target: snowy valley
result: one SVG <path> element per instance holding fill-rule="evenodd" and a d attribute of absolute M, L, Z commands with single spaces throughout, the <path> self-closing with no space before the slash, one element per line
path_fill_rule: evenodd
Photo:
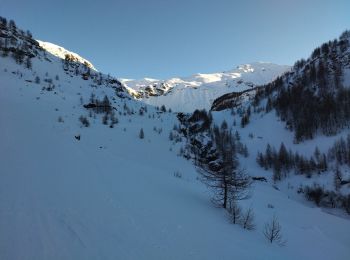
<path fill-rule="evenodd" d="M 0 259 L 257 259 L 350 259 L 350 148 L 348 108 L 350 79 L 350 32 L 346 32 L 335 42 L 328 43 L 315 51 L 308 60 L 299 61 L 292 67 L 259 62 L 239 66 L 232 71 L 165 80 L 145 79 L 141 81 L 121 79 L 97 71 L 93 64 L 76 54 L 56 45 L 35 40 L 29 31 L 25 32 L 18 28 L 15 22 L 0 18 Z M 225 163 L 234 157 L 230 171 L 243 170 L 248 184 L 245 197 L 235 190 L 237 183 L 228 182 Z M 313 104 L 313 113 L 306 122 L 298 120 L 301 107 L 297 100 L 302 100 L 303 104 Z M 306 98 L 318 98 L 314 103 L 323 104 L 325 95 L 331 105 L 326 112 L 339 114 L 336 120 L 323 115 L 324 111 Z M 268 240 L 269 225 L 274 218 L 281 230 L 281 239 Z M 226 209 L 222 207 L 222 194 L 225 183 L 232 186 L 228 193 Z M 232 204 L 242 209 L 237 222 L 232 224 Z M 247 224 L 249 208 L 251 215 Z M 282 142 L 286 149 L 280 149 Z"/>

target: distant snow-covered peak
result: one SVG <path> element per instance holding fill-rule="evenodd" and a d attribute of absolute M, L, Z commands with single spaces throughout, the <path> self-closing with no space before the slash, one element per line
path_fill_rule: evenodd
<path fill-rule="evenodd" d="M 276 64 L 268 62 L 254 62 L 246 64 L 241 64 L 239 65 L 234 69 L 230 71 L 227 72 L 230 73 L 235 72 L 240 73 L 238 72 L 245 73 L 257 73 L 267 71 L 272 71 L 278 70 L 284 67 L 289 69 L 291 67 L 289 66 Z"/>
<path fill-rule="evenodd" d="M 220 82 L 231 79 L 238 79 L 240 78 L 245 81 L 250 81 L 257 85 L 267 83 L 275 77 L 290 69 L 290 66 L 285 65 L 281 65 L 265 62 L 254 62 L 254 63 L 238 65 L 235 69 L 217 73 L 197 73 L 193 75 L 185 77 L 178 77 L 172 78 L 165 80 L 156 79 L 152 78 L 134 79 L 119 79 L 124 83 L 133 89 L 138 90 L 146 87 L 150 85 L 161 83 L 166 83 L 172 85 L 184 84 L 191 86 L 200 86 L 204 84 L 208 84 L 218 82 Z"/>
<path fill-rule="evenodd" d="M 246 64 L 242 65 L 239 65 L 237 68 L 237 69 L 242 71 L 246 73 L 250 72 L 254 72 L 254 67 L 250 64 Z"/>
<path fill-rule="evenodd" d="M 74 58 L 74 61 L 84 64 L 85 64 L 92 69 L 96 71 L 98 71 L 96 69 L 91 62 L 87 60 L 79 55 L 73 52 L 69 51 L 62 47 L 52 43 L 48 42 L 40 41 L 41 40 L 36 40 L 42 48 L 53 55 L 62 59 L 65 59 L 65 57 L 67 54 Z"/>
<path fill-rule="evenodd" d="M 265 62 L 255 62 L 253 63 L 240 65 L 231 70 L 215 73 L 199 73 L 186 77 L 177 77 L 166 80 L 159 80 L 151 78 L 144 78 L 139 80 L 125 79 L 120 79 L 124 84 L 138 93 L 138 96 L 134 93 L 130 93 L 143 99 L 144 102 L 153 105 L 164 105 L 175 111 L 187 112 L 191 112 L 197 109 L 210 109 L 212 102 L 221 95 L 232 92 L 241 92 L 259 85 L 267 84 L 278 76 L 289 70 L 290 66 L 276 64 Z"/>

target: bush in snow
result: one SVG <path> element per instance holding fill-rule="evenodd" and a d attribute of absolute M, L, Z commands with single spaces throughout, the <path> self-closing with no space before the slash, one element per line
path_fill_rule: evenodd
<path fill-rule="evenodd" d="M 35 78 L 35 82 L 36 84 L 40 84 L 40 79 L 37 75 Z"/>
<path fill-rule="evenodd" d="M 108 114 L 106 113 L 102 118 L 102 123 L 105 125 L 109 124 L 108 123 Z"/>
<path fill-rule="evenodd" d="M 182 178 L 182 173 L 178 171 L 175 171 L 174 174 L 174 176 L 178 178 Z"/>
<path fill-rule="evenodd" d="M 287 149 L 282 142 L 278 151 L 273 147 L 268 144 L 264 154 L 259 152 L 257 158 L 257 162 L 259 165 L 267 170 L 272 168 L 273 172 L 273 177 L 274 181 L 279 181 L 285 177 L 286 177 L 290 170 L 294 170 L 296 174 L 301 174 L 305 175 L 310 178 L 312 175 L 312 173 L 319 173 L 326 171 L 328 167 L 327 159 L 325 154 L 321 154 L 317 147 L 316 148 L 313 156 L 307 158 L 297 153 L 293 153 L 292 151 Z"/>
<path fill-rule="evenodd" d="M 144 139 L 144 133 L 143 128 L 141 128 L 139 133 L 139 137 L 140 139 Z"/>
<path fill-rule="evenodd" d="M 242 217 L 241 224 L 243 228 L 249 230 L 254 230 L 255 228 L 254 218 L 255 219 L 254 213 L 252 208 L 249 208 L 243 215 Z"/>
<path fill-rule="evenodd" d="M 110 118 L 110 122 L 111 120 L 110 124 L 110 128 L 113 128 L 115 124 L 117 124 L 119 122 L 117 117 L 116 117 L 114 112 L 112 112 Z"/>
<path fill-rule="evenodd" d="M 264 229 L 263 233 L 266 239 L 271 243 L 276 243 L 280 245 L 284 245 L 286 243 L 283 240 L 281 230 L 282 232 L 282 228 L 279 222 L 278 221 L 276 216 L 274 216 L 272 220 L 270 222 L 266 223 Z"/>
<path fill-rule="evenodd" d="M 62 117 L 60 115 L 58 118 L 58 122 L 63 123 L 64 121 Z"/>
<path fill-rule="evenodd" d="M 348 195 L 342 195 L 341 193 L 337 193 L 333 191 L 324 190 L 323 188 L 318 185 L 314 184 L 312 187 L 306 186 L 303 190 L 307 199 L 311 201 L 314 201 L 317 206 L 332 208 L 343 208 L 349 215 L 350 213 L 350 194 Z"/>
<path fill-rule="evenodd" d="M 82 124 L 83 126 L 88 127 L 90 126 L 90 123 L 88 119 L 84 116 L 80 116 L 79 119 L 79 120 Z"/>
<path fill-rule="evenodd" d="M 306 197 L 310 200 L 315 202 L 317 206 L 319 206 L 322 199 L 324 195 L 324 189 L 321 187 L 317 185 L 312 186 L 314 187 L 306 187 L 305 190 Z"/>

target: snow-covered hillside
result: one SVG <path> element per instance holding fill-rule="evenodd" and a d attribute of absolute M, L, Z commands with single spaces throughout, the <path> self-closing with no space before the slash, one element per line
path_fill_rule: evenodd
<path fill-rule="evenodd" d="M 128 95 L 126 88 L 116 79 L 90 69 L 79 62 L 61 59 L 39 48 L 32 38 L 21 33 L 12 25 L 10 30 L 0 22 L 0 66 L 0 259 L 20 260 L 63 259 L 222 259 L 288 259 L 327 259 L 348 260 L 350 253 L 350 221 L 348 217 L 330 214 L 295 195 L 276 188 L 270 178 L 266 182 L 255 182 L 251 190 L 251 198 L 240 203 L 243 209 L 254 208 L 256 230 L 247 231 L 229 222 L 226 210 L 214 206 L 210 201 L 211 193 L 198 179 L 197 170 L 192 161 L 179 156 L 181 150 L 187 143 L 188 139 L 172 130 L 179 124 L 178 115 L 160 110 Z M 250 175 L 255 176 L 264 174 L 269 178 L 270 172 L 257 168 L 254 152 L 275 137 L 285 139 L 287 144 L 292 143 L 292 135 L 271 112 L 267 115 L 253 114 L 251 123 L 242 131 L 237 127 L 247 144 L 251 156 L 240 161 Z M 274 215 L 278 217 L 286 243 L 283 247 L 269 243 L 262 234 L 265 225 Z M 215 122 L 219 123 L 226 118 L 233 127 L 231 111 L 213 112 Z M 177 137 L 169 141 L 170 131 Z M 250 132 L 254 132 L 254 138 L 249 137 Z M 145 136 L 140 138 L 141 128 Z"/>
<path fill-rule="evenodd" d="M 309 259 L 312 255 L 318 259 L 346 259 L 350 252 L 348 245 L 350 237 L 349 220 L 331 215 L 311 206 L 291 199 L 285 193 L 275 190 L 270 184 L 258 183 L 253 187 L 253 197 L 242 204 L 246 208 L 253 206 L 255 211 L 257 231 L 245 231 L 239 227 L 229 224 L 224 211 L 213 206 L 206 188 L 196 179 L 197 173 L 191 162 L 177 156 L 179 146 L 168 141 L 168 134 L 177 121 L 176 116 L 170 113 L 160 113 L 151 106 L 143 116 L 136 114 L 125 114 L 124 103 L 131 109 L 138 111 L 142 104 L 117 98 L 114 105 L 122 115 L 118 115 L 119 123 L 113 128 L 103 125 L 101 116 L 89 118 L 88 113 L 80 104 L 80 96 L 85 102 L 93 91 L 98 96 L 108 95 L 114 97 L 113 89 L 103 89 L 96 93 L 83 79 L 70 77 L 49 63 L 33 62 L 33 71 L 27 70 L 10 60 L 1 58 L 0 74 L 3 84 L 0 90 L 1 145 L 0 206 L 0 229 L 1 259 L 197 259 L 231 259 L 233 254 L 242 259 Z M 284 247 L 270 245 L 261 234 L 265 222 L 274 215 L 278 215 L 287 243 Z M 33 73 L 44 76 L 47 70 L 60 76 L 60 85 L 56 93 L 43 91 L 37 84 L 25 81 L 33 79 Z M 86 114 L 92 126 L 83 128 L 77 118 Z M 138 136 L 141 127 L 145 133 L 145 139 L 141 140 Z M 74 139 L 78 135 L 82 136 L 80 141 Z M 275 209 L 267 208 L 271 203 Z"/>
<path fill-rule="evenodd" d="M 137 91 L 139 98 L 144 102 L 151 105 L 158 106 L 166 105 L 164 106 L 178 112 L 192 112 L 196 109 L 205 109 L 209 110 L 214 100 L 224 94 L 232 92 L 240 92 L 254 87 L 260 85 L 268 83 L 283 73 L 289 70 L 290 66 L 271 64 L 273 63 L 258 62 L 237 66 L 237 68 L 226 72 L 207 74 L 196 74 L 189 77 L 177 78 L 172 78 L 168 80 L 160 80 L 149 78 L 140 80 L 120 79 L 125 85 Z"/>
<path fill-rule="evenodd" d="M 52 43 L 43 41 L 37 40 L 41 47 L 53 55 L 62 59 L 65 59 L 66 55 L 69 55 L 73 60 L 82 64 L 85 64 L 92 69 L 96 71 L 96 69 L 91 62 L 83 58 L 79 55 L 73 52 L 69 51 L 62 47 Z"/>

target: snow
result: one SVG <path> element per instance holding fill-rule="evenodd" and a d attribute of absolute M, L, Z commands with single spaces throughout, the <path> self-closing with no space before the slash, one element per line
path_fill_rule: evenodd
<path fill-rule="evenodd" d="M 291 68 L 288 66 L 264 62 L 256 62 L 254 63 L 241 65 L 232 70 L 220 73 L 204 74 L 199 73 L 188 77 L 178 78 L 173 78 L 166 80 L 160 80 L 144 78 L 140 80 L 120 79 L 125 85 L 137 91 L 142 92 L 148 86 L 158 86 L 163 83 L 167 86 L 164 95 L 147 97 L 143 98 L 142 101 L 150 105 L 159 106 L 165 105 L 166 107 L 178 112 L 192 112 L 196 109 L 204 109 L 209 110 L 213 101 L 224 94 L 232 92 L 238 92 L 246 90 L 258 85 L 266 84 Z"/>
<path fill-rule="evenodd" d="M 53 55 L 62 59 L 65 59 L 65 56 L 68 54 L 73 56 L 77 62 L 79 62 L 83 64 L 87 64 L 90 68 L 95 70 L 96 71 L 97 71 L 93 64 L 87 60 L 83 58 L 79 55 L 73 52 L 69 51 L 62 47 L 52 43 L 38 40 L 37 41 L 42 48 Z"/>
<path fill-rule="evenodd" d="M 241 203 L 245 209 L 251 206 L 255 211 L 257 229 L 253 231 L 245 231 L 240 226 L 229 224 L 224 209 L 216 208 L 210 201 L 210 192 L 197 179 L 197 173 L 192 163 L 176 155 L 181 144 L 173 144 L 168 139 L 169 132 L 177 121 L 175 113 L 159 113 L 150 105 L 146 115 L 118 115 L 119 122 L 113 129 L 101 124 L 101 116 L 90 119 L 92 126 L 83 129 L 78 121 L 79 115 L 89 115 L 80 104 L 80 97 L 87 101 L 92 91 L 101 98 L 104 94 L 115 98 L 114 89 L 106 87 L 92 88 L 91 82 L 65 74 L 60 59 L 51 58 L 52 62 L 34 58 L 32 71 L 18 65 L 10 58 L 1 57 L 0 68 L 0 144 L 0 259 L 193 259 L 338 259 L 348 259 L 350 254 L 350 227 L 348 218 L 332 215 L 272 187 L 272 183 L 256 183 L 252 190 L 252 198 Z M 244 130 L 240 130 L 241 136 L 247 143 L 251 156 L 241 163 L 251 175 L 270 175 L 256 166 L 254 152 L 265 147 L 266 142 L 277 143 L 277 136 L 291 146 L 291 135 L 271 113 L 260 119 L 256 117 Z M 265 222 L 271 219 L 274 214 L 279 218 L 287 244 L 283 247 L 269 244 L 263 236 L 262 232 Z M 194 91 L 175 95 L 182 102 L 192 97 L 194 104 L 201 104 L 209 98 L 219 94 L 204 94 L 204 86 L 208 92 L 214 88 L 203 84 L 200 93 Z M 42 86 L 26 81 L 34 79 L 37 74 L 42 80 L 47 71 L 52 78 L 59 75 L 54 92 L 42 91 Z M 125 103 L 136 111 L 144 105 L 141 101 L 116 98 L 113 104 L 119 112 Z M 232 118 L 227 111 L 213 113 L 216 121 Z M 261 135 L 263 139 L 248 139 L 248 132 Z M 139 140 L 138 135 L 141 126 L 145 133 L 145 139 Z M 162 134 L 155 133 L 152 127 L 162 128 Z M 176 170 L 182 174 L 181 179 L 174 176 Z M 78 134 L 82 135 L 79 142 L 73 137 Z M 58 122 L 59 115 L 64 119 L 63 123 Z M 216 78 L 200 75 L 208 80 Z M 155 114 L 155 118 L 149 118 L 147 114 Z M 272 204 L 274 208 L 268 208 L 266 204 Z M 307 143 L 299 149 L 307 148 Z"/>

